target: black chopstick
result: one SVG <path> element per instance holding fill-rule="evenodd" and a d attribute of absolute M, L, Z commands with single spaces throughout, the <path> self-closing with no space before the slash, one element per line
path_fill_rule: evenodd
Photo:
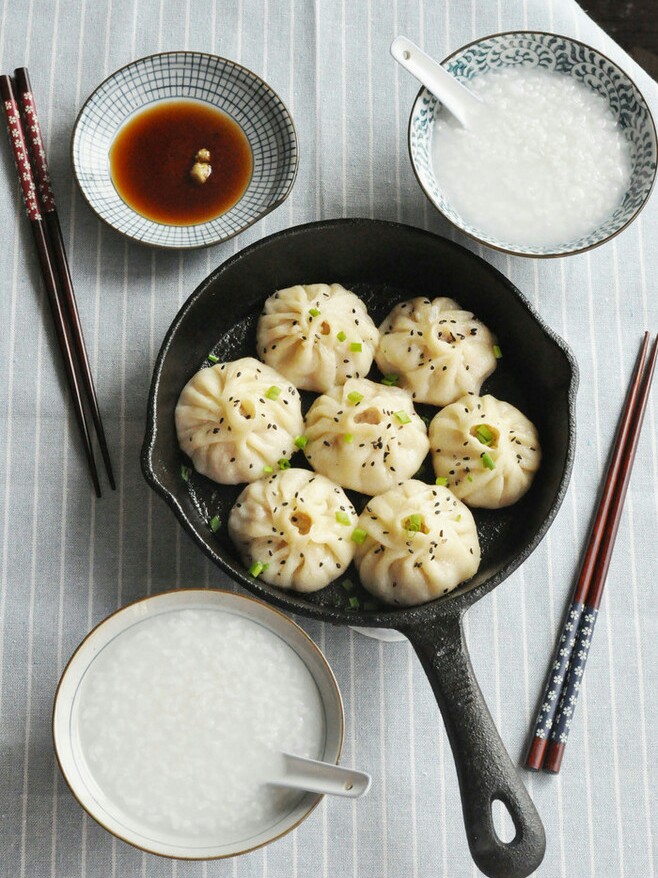
<path fill-rule="evenodd" d="M 544 763 L 548 750 L 553 753 L 550 764 L 559 771 L 554 743 L 561 743 L 563 751 L 571 720 L 590 643 L 596 614 L 603 590 L 625 494 L 638 440 L 656 359 L 656 343 L 653 348 L 648 369 L 643 371 L 650 335 L 646 332 L 635 366 L 604 482 L 600 501 L 571 603 L 568 609 L 535 726 L 525 765 L 532 770 L 551 769 Z"/>
<path fill-rule="evenodd" d="M 46 226 L 51 247 L 51 256 L 59 283 L 60 299 L 78 361 L 81 376 L 111 488 L 115 490 L 115 480 L 83 334 L 69 266 L 49 174 L 47 159 L 28 71 L 25 66 L 14 70 L 16 88 L 24 122 L 24 132 L 32 158 L 32 166 L 43 217 Z"/>
<path fill-rule="evenodd" d="M 655 368 L 658 351 L 658 335 L 654 341 L 648 363 L 642 379 L 637 400 L 632 415 L 632 422 L 615 485 L 611 507 L 606 521 L 593 579 L 585 601 L 585 608 L 578 631 L 572 659 L 562 692 L 542 770 L 555 774 L 559 772 L 584 671 L 603 593 L 639 438 Z"/>
<path fill-rule="evenodd" d="M 52 313 L 69 387 L 73 398 L 75 414 L 82 437 L 88 465 L 97 498 L 101 496 L 100 487 L 89 430 L 87 424 L 71 346 L 68 335 L 63 311 L 58 295 L 57 285 L 47 237 L 38 201 L 31 167 L 26 147 L 18 106 L 10 77 L 5 75 L 0 75 L 0 93 L 5 113 L 9 137 L 18 173 L 19 180 L 39 259 L 41 272 Z"/>

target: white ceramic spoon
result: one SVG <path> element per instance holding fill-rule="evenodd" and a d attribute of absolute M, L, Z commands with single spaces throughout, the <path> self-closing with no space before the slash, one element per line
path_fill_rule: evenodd
<path fill-rule="evenodd" d="M 267 780 L 270 784 L 308 791 L 352 798 L 357 798 L 365 794 L 370 787 L 371 777 L 366 773 L 331 764 L 283 753 L 273 764 L 271 773 Z"/>
<path fill-rule="evenodd" d="M 445 107 L 465 128 L 473 127 L 482 106 L 481 100 L 410 40 L 403 36 L 398 36 L 392 43 L 390 49 L 393 58 L 436 96 Z"/>

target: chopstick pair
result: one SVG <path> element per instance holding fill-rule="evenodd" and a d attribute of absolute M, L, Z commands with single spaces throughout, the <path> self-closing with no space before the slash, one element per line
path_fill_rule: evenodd
<path fill-rule="evenodd" d="M 600 501 L 579 575 L 554 657 L 525 764 L 531 770 L 543 770 L 555 774 L 559 772 L 578 696 L 599 609 L 650 390 L 658 352 L 658 335 L 654 341 L 646 368 L 645 364 L 650 337 L 646 331 L 637 359 L 606 475 Z"/>
<path fill-rule="evenodd" d="M 0 90 L 11 145 L 39 259 L 41 272 L 52 313 L 79 429 L 83 440 L 85 453 L 96 496 L 101 497 L 100 484 L 81 391 L 85 392 L 111 488 L 115 490 L 115 482 L 108 448 L 85 344 L 62 234 L 49 175 L 45 149 L 38 120 L 27 68 L 17 68 L 14 73 L 17 97 L 11 77 L 4 75 L 0 76 Z"/>

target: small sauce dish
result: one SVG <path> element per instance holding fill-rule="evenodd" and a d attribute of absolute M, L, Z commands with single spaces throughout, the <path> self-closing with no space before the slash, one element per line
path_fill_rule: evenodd
<path fill-rule="evenodd" d="M 299 164 L 297 138 L 292 118 L 278 95 L 254 73 L 230 60 L 198 52 L 168 52 L 142 58 L 115 72 L 94 91 L 80 111 L 72 135 L 72 165 L 81 193 L 98 216 L 116 230 L 141 243 L 159 248 L 186 249 L 215 245 L 239 233 L 279 206 L 290 194 Z"/>
<path fill-rule="evenodd" d="M 276 840 L 303 822 L 323 796 L 278 784 L 269 772 L 281 751 L 337 765 L 342 747 L 344 720 L 342 701 L 334 675 L 321 652 L 303 630 L 284 614 L 252 598 L 225 591 L 184 589 L 147 597 L 118 610 L 93 629 L 73 654 L 58 685 L 53 712 L 53 737 L 57 761 L 74 796 L 91 817 L 119 839 L 153 854 L 184 859 L 212 859 L 239 855 Z"/>

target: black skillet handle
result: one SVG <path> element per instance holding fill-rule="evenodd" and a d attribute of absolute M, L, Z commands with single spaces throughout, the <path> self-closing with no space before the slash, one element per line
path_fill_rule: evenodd
<path fill-rule="evenodd" d="M 414 626 L 404 631 L 417 653 L 430 681 L 443 717 L 455 760 L 458 776 L 467 838 L 473 859 L 481 871 L 491 878 L 526 878 L 539 867 L 545 853 L 545 834 L 541 820 L 502 742 L 475 678 L 463 634 L 460 614 L 455 613 L 420 627 Z M 512 841 L 505 843 L 497 836 L 492 817 L 492 804 L 498 798 L 507 807 L 517 833 Z"/>

